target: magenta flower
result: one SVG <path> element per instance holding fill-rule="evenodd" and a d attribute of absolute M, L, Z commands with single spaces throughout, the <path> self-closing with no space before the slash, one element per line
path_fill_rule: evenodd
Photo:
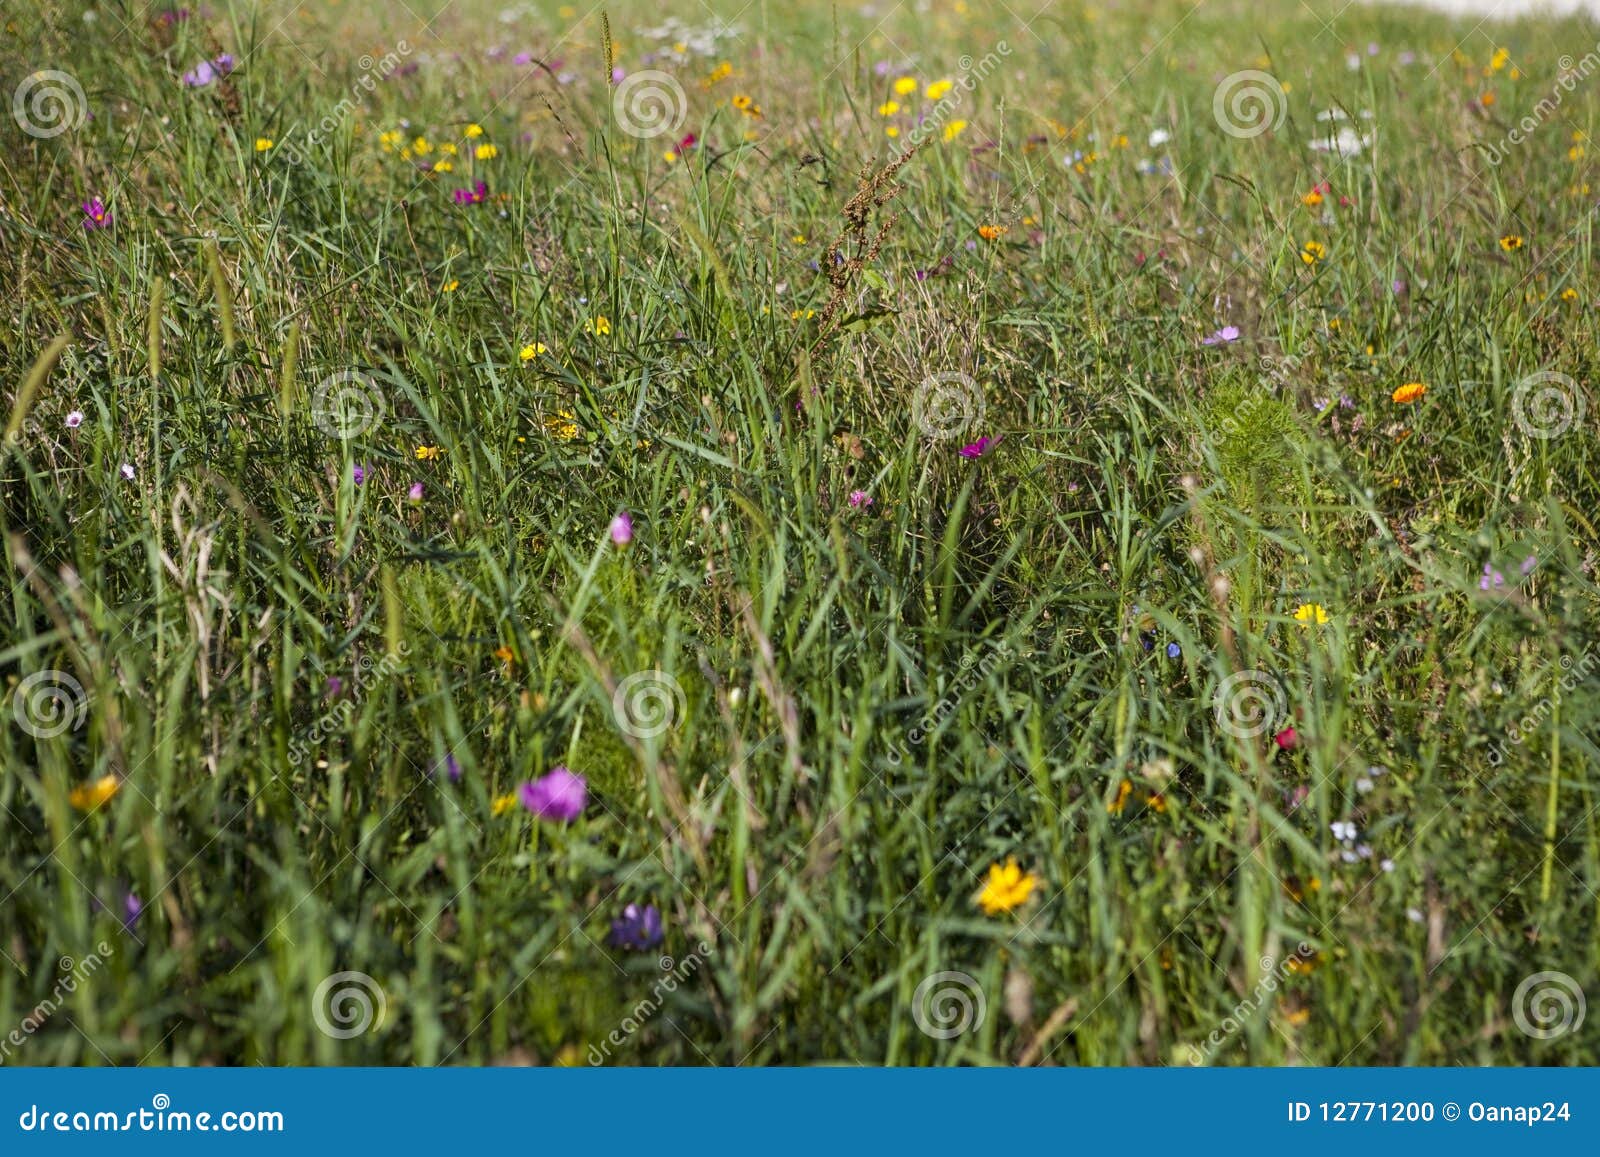
<path fill-rule="evenodd" d="M 1229 325 L 1221 328 L 1201 340 L 1201 344 L 1207 346 L 1230 343 L 1240 338 L 1240 330 L 1235 326 Z"/>
<path fill-rule="evenodd" d="M 620 511 L 611 522 L 609 528 L 610 537 L 614 544 L 620 546 L 626 545 L 631 542 L 633 535 L 633 522 L 630 514 L 626 511 Z"/>
<path fill-rule="evenodd" d="M 65 424 L 68 429 L 76 429 L 81 425 L 84 419 L 84 415 L 81 411 L 73 410 L 65 417 Z"/>
<path fill-rule="evenodd" d="M 859 508 L 872 505 L 873 501 L 872 497 L 866 492 L 860 489 L 851 492 L 848 499 L 849 503 L 852 508 Z"/>
<path fill-rule="evenodd" d="M 559 765 L 540 779 L 524 783 L 520 791 L 522 805 L 537 817 L 569 824 L 580 816 L 587 802 L 587 786 L 585 778 Z"/>
<path fill-rule="evenodd" d="M 82 203 L 81 207 L 85 217 L 83 224 L 86 230 L 95 230 L 107 228 L 112 224 L 112 216 L 100 197 L 95 197 Z"/>
<path fill-rule="evenodd" d="M 361 486 L 366 479 L 366 470 L 363 465 L 357 464 L 352 467 L 352 478 L 354 485 Z"/>
<path fill-rule="evenodd" d="M 992 446 L 997 443 L 999 439 L 988 436 L 982 436 L 976 442 L 963 446 L 959 452 L 962 457 L 970 459 L 977 459 L 983 457 Z"/>
<path fill-rule="evenodd" d="M 453 195 L 456 204 L 460 205 L 479 204 L 485 201 L 487 197 L 487 184 L 481 180 L 476 182 L 471 190 L 464 188 L 455 190 Z"/>

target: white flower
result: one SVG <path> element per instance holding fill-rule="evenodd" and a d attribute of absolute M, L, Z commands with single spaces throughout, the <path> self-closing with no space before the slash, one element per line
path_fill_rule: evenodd
<path fill-rule="evenodd" d="M 132 481 L 135 477 L 135 469 L 130 463 L 122 463 L 119 469 L 122 476 L 126 479 Z"/>
<path fill-rule="evenodd" d="M 79 428 L 84 418 L 82 411 L 74 410 L 69 413 L 65 419 L 65 424 L 67 428 L 72 429 Z"/>
<path fill-rule="evenodd" d="M 1353 822 L 1345 821 L 1334 821 L 1330 826 L 1330 830 L 1335 839 L 1347 844 L 1355 842 L 1357 834 L 1357 829 Z"/>
<path fill-rule="evenodd" d="M 1165 129 L 1158 128 L 1151 131 L 1148 138 L 1148 147 L 1155 148 L 1166 143 L 1170 140 L 1170 132 Z"/>

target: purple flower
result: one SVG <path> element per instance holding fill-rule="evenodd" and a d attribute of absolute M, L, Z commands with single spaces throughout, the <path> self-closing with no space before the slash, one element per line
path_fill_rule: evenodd
<path fill-rule="evenodd" d="M 1534 570 L 1537 564 L 1537 560 L 1536 555 L 1529 555 L 1520 565 L 1520 573 L 1525 577 Z"/>
<path fill-rule="evenodd" d="M 1168 644 L 1166 651 L 1168 657 L 1174 659 L 1179 658 L 1181 654 L 1181 649 L 1178 643 L 1173 642 Z"/>
<path fill-rule="evenodd" d="M 625 77 L 625 70 L 618 66 L 613 68 L 611 75 L 612 84 L 620 83 Z"/>
<path fill-rule="evenodd" d="M 83 223 L 85 230 L 97 230 L 109 227 L 112 222 L 112 216 L 100 197 L 95 197 L 87 201 L 83 202 L 81 208 L 86 217 Z"/>
<path fill-rule="evenodd" d="M 358 486 L 363 484 L 366 479 L 366 470 L 363 465 L 357 464 L 352 467 L 352 479 L 354 484 Z"/>
<path fill-rule="evenodd" d="M 443 768 L 450 783 L 459 783 L 462 777 L 462 768 L 453 753 L 448 753 L 441 764 L 436 766 L 435 770 L 439 767 Z"/>
<path fill-rule="evenodd" d="M 478 180 L 471 189 L 464 188 L 455 190 L 453 195 L 456 204 L 460 205 L 479 204 L 487 199 L 487 187 L 485 182 Z"/>
<path fill-rule="evenodd" d="M 423 498 L 423 484 L 420 480 L 412 484 L 408 491 L 408 499 L 412 502 L 421 502 Z"/>
<path fill-rule="evenodd" d="M 206 87 L 213 83 L 217 77 L 217 72 L 210 61 L 202 61 L 199 65 L 182 75 L 182 82 L 187 86 L 193 88 Z"/>
<path fill-rule="evenodd" d="M 1493 570 L 1489 563 L 1485 563 L 1479 585 L 1481 591 L 1486 591 L 1503 586 L 1505 582 L 1503 574 L 1497 570 Z"/>
<path fill-rule="evenodd" d="M 84 416 L 81 411 L 74 410 L 67 415 L 65 419 L 65 424 L 68 429 L 77 429 L 82 423 Z"/>
<path fill-rule="evenodd" d="M 859 489 L 851 492 L 848 500 L 851 507 L 855 508 L 859 508 L 873 505 L 873 498 L 865 491 Z"/>
<path fill-rule="evenodd" d="M 625 907 L 622 917 L 612 920 L 609 941 L 613 946 L 638 951 L 646 951 L 661 943 L 663 936 L 661 916 L 655 905 L 646 905 L 642 908 L 634 903 Z"/>
<path fill-rule="evenodd" d="M 336 697 L 342 693 L 343 687 L 343 680 L 337 676 L 331 676 L 327 679 L 326 686 L 326 693 L 328 697 Z"/>
<path fill-rule="evenodd" d="M 144 904 L 138 895 L 130 890 L 124 898 L 124 927 L 128 929 L 137 921 L 143 910 Z"/>
<path fill-rule="evenodd" d="M 1201 344 L 1207 346 L 1230 343 L 1240 338 L 1240 331 L 1237 326 L 1229 325 L 1221 328 L 1201 340 Z"/>
<path fill-rule="evenodd" d="M 529 51 L 518 52 L 513 59 L 513 63 L 520 66 L 530 64 L 533 59 L 533 55 Z"/>
<path fill-rule="evenodd" d="M 987 452 L 999 439 L 988 436 L 982 436 L 975 442 L 962 447 L 959 452 L 962 457 L 970 459 L 977 459 L 983 457 Z"/>
<path fill-rule="evenodd" d="M 229 54 L 225 52 L 215 58 L 213 63 L 216 70 L 219 75 L 224 76 L 229 75 L 234 68 L 234 58 Z"/>
<path fill-rule="evenodd" d="M 540 779 L 523 784 L 520 793 L 522 805 L 539 818 L 569 823 L 581 816 L 587 800 L 587 786 L 585 778 L 559 765 Z"/>
<path fill-rule="evenodd" d="M 633 535 L 633 521 L 630 514 L 625 510 L 618 513 L 610 523 L 609 532 L 612 541 L 615 545 L 624 546 L 631 542 Z"/>

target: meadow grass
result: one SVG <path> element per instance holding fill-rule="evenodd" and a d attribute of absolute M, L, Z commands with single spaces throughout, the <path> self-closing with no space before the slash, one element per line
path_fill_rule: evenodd
<path fill-rule="evenodd" d="M 0 29 L 5 98 L 48 69 L 72 127 L 54 135 L 29 101 L 0 122 L 0 363 L 8 420 L 2 487 L 10 602 L 0 641 L 0 1026 L 6 1063 L 1595 1064 L 1597 1021 L 1575 1016 L 1600 974 L 1600 799 L 1596 799 L 1596 326 L 1593 27 L 1577 20 L 1499 25 L 1341 3 L 838 7 L 770 3 L 660 6 L 287 4 L 218 0 L 193 10 L 19 0 Z M 570 825 L 535 818 L 515 793 L 560 764 L 587 778 L 588 806 Z M 991 866 L 1011 858 L 1037 881 L 1025 904 L 989 915 L 974 902 Z M 626 904 L 658 906 L 666 939 L 642 952 L 607 942 Z M 630 134 L 658 96 L 683 119 L 659 137 Z M 648 68 L 678 87 L 622 90 Z"/>

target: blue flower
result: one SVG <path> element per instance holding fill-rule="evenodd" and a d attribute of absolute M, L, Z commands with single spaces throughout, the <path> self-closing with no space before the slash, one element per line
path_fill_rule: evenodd
<path fill-rule="evenodd" d="M 642 908 L 635 904 L 628 904 L 621 917 L 612 921 L 609 941 L 613 946 L 638 951 L 646 951 L 661 943 L 663 936 L 661 917 L 658 909 L 653 905 L 646 905 Z"/>

